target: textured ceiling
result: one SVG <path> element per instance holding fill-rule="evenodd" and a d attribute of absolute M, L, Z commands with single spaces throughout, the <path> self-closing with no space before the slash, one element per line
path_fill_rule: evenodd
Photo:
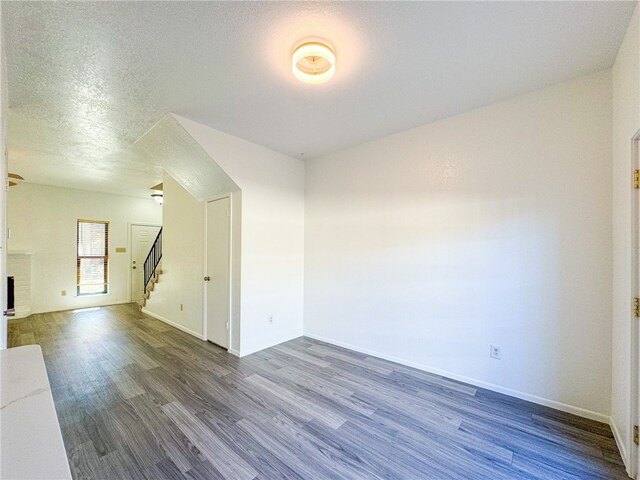
<path fill-rule="evenodd" d="M 161 180 L 160 164 L 138 153 L 133 143 L 170 111 L 231 134 L 299 158 L 311 158 L 611 66 L 634 7 L 634 2 L 461 2 L 117 2 L 79 3 L 2 1 L 2 16 L 7 59 L 10 109 L 8 125 L 10 167 L 33 182 L 142 195 L 148 187 Z M 322 85 L 302 84 L 290 72 L 290 53 L 297 42 L 310 36 L 325 38 L 334 45 L 338 63 L 334 79 Z"/>
<path fill-rule="evenodd" d="M 160 121 L 140 139 L 136 143 L 136 147 L 156 162 L 186 190 L 194 197 L 199 200 L 204 200 L 213 196 L 240 190 L 240 188 L 227 174 L 189 134 L 170 113 Z"/>

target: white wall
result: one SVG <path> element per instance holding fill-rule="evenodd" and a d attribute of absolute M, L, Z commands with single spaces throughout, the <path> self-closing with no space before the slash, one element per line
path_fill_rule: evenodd
<path fill-rule="evenodd" d="M 241 297 L 240 354 L 245 355 L 302 335 L 304 258 L 304 165 L 301 161 L 267 149 L 184 118 L 175 116 L 182 126 L 242 190 L 241 241 Z M 273 325 L 267 322 L 270 315 L 274 317 Z"/>
<path fill-rule="evenodd" d="M 633 319 L 631 298 L 634 296 L 632 288 L 632 200 L 631 173 L 634 167 L 632 163 L 632 138 L 640 128 L 640 13 L 637 7 L 612 70 L 613 88 L 613 311 L 612 416 L 612 427 L 626 465 L 629 466 L 628 457 L 631 447 L 630 426 L 630 381 L 631 377 L 630 366 L 631 353 L 630 346 Z"/>
<path fill-rule="evenodd" d="M 161 224 L 161 207 L 151 199 L 144 199 L 24 183 L 9 190 L 8 199 L 8 225 L 11 230 L 11 237 L 8 243 L 8 251 L 31 252 L 32 273 L 31 312 L 37 313 L 127 302 L 130 296 L 130 258 L 128 224 L 137 222 Z M 78 219 L 109 220 L 109 276 L 110 280 L 109 295 L 76 297 L 76 223 Z M 116 247 L 126 247 L 126 253 L 115 253 Z M 61 290 L 66 290 L 67 296 L 61 296 Z"/>
<path fill-rule="evenodd" d="M 203 277 L 208 274 L 203 258 L 205 250 L 205 203 L 196 199 L 187 191 L 171 175 L 164 174 L 163 239 L 162 274 L 142 312 L 168 323 L 199 338 L 203 338 L 204 314 L 204 298 L 205 294 Z M 231 199 L 231 234 L 233 243 L 232 248 L 231 294 L 230 351 L 236 354 L 240 354 L 240 246 L 241 192 L 228 192 Z"/>
<path fill-rule="evenodd" d="M 203 204 L 194 198 L 171 177 L 165 174 L 163 181 L 164 188 L 163 209 L 163 241 L 162 274 L 143 311 L 166 321 L 198 337 L 202 337 L 203 329 L 203 279 L 205 266 L 203 262 L 204 240 Z M 180 303 L 184 308 L 180 311 Z"/>
<path fill-rule="evenodd" d="M 603 420 L 610 414 L 611 332 L 611 79 L 608 71 L 578 79 L 385 138 L 307 163 L 305 235 L 305 334 L 333 342 Z M 489 358 L 489 344 L 502 346 L 502 360 Z"/>
<path fill-rule="evenodd" d="M 165 173 L 164 177 L 169 186 L 164 192 L 164 204 L 169 203 L 169 209 L 165 208 L 163 215 L 164 235 L 168 234 L 171 242 L 167 253 L 166 244 L 163 247 L 163 261 L 168 262 L 170 266 L 170 275 L 162 275 L 162 285 L 157 287 L 143 312 L 156 317 L 196 336 L 204 337 L 203 307 L 204 304 L 205 290 L 202 276 L 206 276 L 204 261 L 205 202 L 221 195 L 229 195 L 231 201 L 231 241 L 232 241 L 231 298 L 230 321 L 230 351 L 238 355 L 240 351 L 240 250 L 241 250 L 241 193 L 238 186 L 171 114 L 167 115 L 151 129 L 135 145 L 139 152 L 144 153 L 151 164 L 161 164 Z M 201 245 L 200 251 L 182 249 L 184 245 Z M 195 276 L 181 270 L 182 264 L 199 273 Z M 175 299 L 188 299 L 188 310 L 185 309 L 184 303 Z M 183 303 L 183 310 L 179 309 L 180 303 Z"/>

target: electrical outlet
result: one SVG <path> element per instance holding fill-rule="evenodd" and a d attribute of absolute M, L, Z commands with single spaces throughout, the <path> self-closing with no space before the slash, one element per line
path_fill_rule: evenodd
<path fill-rule="evenodd" d="M 183 311 L 183 304 L 180 304 L 180 311 Z"/>
<path fill-rule="evenodd" d="M 274 319 L 273 315 L 269 315 L 268 318 L 268 324 L 273 324 Z"/>
<path fill-rule="evenodd" d="M 490 357 L 496 359 L 501 359 L 501 347 L 498 345 L 491 344 L 490 347 Z"/>
<path fill-rule="evenodd" d="M 67 293 L 66 290 L 62 290 L 61 292 L 61 296 L 66 296 Z"/>

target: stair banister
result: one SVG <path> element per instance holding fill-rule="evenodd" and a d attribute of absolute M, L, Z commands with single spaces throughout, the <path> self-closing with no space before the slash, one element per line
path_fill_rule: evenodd
<path fill-rule="evenodd" d="M 144 263 L 144 291 L 146 294 L 148 285 L 154 275 L 162 257 L 162 229 L 161 227 Z"/>

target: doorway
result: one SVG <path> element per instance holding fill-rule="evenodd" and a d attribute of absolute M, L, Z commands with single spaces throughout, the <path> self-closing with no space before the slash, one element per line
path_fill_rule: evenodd
<path fill-rule="evenodd" d="M 150 225 L 132 224 L 130 227 L 130 243 L 131 261 L 130 270 L 131 302 L 141 300 L 144 293 L 144 263 L 155 240 L 161 227 L 156 225 Z"/>
<path fill-rule="evenodd" d="M 205 276 L 206 294 L 206 336 L 207 340 L 224 348 L 229 349 L 230 295 L 230 263 L 231 257 L 230 228 L 230 197 L 227 196 L 207 202 L 206 221 L 206 272 Z"/>

